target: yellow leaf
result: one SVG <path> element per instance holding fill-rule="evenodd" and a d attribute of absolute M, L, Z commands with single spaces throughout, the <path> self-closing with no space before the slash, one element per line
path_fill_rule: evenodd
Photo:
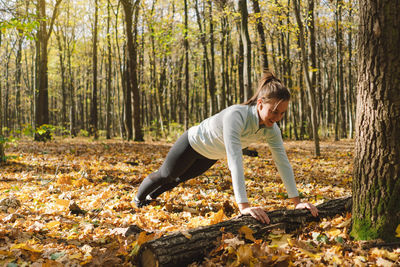
<path fill-rule="evenodd" d="M 137 241 L 136 241 L 139 246 L 147 242 L 152 240 L 155 236 L 155 234 L 151 234 L 147 235 L 148 234 L 144 231 L 140 233 L 138 238 Z"/>
<path fill-rule="evenodd" d="M 85 257 L 85 260 L 84 261 L 80 263 L 80 265 L 84 265 L 92 261 L 92 256 L 88 255 L 90 256 Z"/>
<path fill-rule="evenodd" d="M 270 234 L 269 237 L 270 239 L 271 237 L 272 241 L 270 244 L 271 247 L 283 247 L 287 245 L 288 243 L 288 239 L 289 239 L 293 236 L 289 234 L 285 234 L 275 235 Z"/>
<path fill-rule="evenodd" d="M 42 253 L 42 250 L 37 249 L 33 248 L 27 244 L 25 243 L 22 243 L 14 245 L 10 248 L 10 250 L 17 249 L 21 249 L 32 252 L 38 253 Z"/>
<path fill-rule="evenodd" d="M 46 228 L 51 229 L 49 230 L 57 228 L 60 226 L 60 222 L 56 221 L 52 221 L 46 224 Z"/>
<path fill-rule="evenodd" d="M 213 215 L 210 219 L 210 224 L 216 224 L 223 221 L 226 217 L 224 213 L 223 209 L 220 209 L 217 213 L 213 214 Z"/>
<path fill-rule="evenodd" d="M 340 233 L 341 235 L 341 230 L 334 228 L 328 231 L 327 232 L 328 235 L 332 237 L 335 237 L 339 235 Z"/>
<path fill-rule="evenodd" d="M 69 200 L 61 199 L 56 199 L 56 204 L 63 207 L 68 208 L 70 204 L 70 201 Z"/>
<path fill-rule="evenodd" d="M 393 252 L 389 252 L 389 251 L 384 249 L 374 248 L 373 250 L 372 248 L 371 254 L 377 257 L 380 257 L 388 259 L 393 261 L 397 261 L 399 257 L 397 253 Z"/>
<path fill-rule="evenodd" d="M 396 229 L 396 237 L 400 237 L 400 224 L 399 224 Z"/>
<path fill-rule="evenodd" d="M 75 253 L 77 254 L 70 255 L 69 258 L 70 260 L 77 259 L 82 259 L 83 257 L 82 253 Z"/>
<path fill-rule="evenodd" d="M 246 225 L 242 226 L 239 230 L 239 233 L 242 234 L 244 234 L 246 239 L 250 240 L 254 242 L 256 241 L 253 235 L 253 230 L 252 230 L 247 226 Z"/>
<path fill-rule="evenodd" d="M 1 250 L 0 251 L 0 255 L 3 255 L 10 256 L 14 254 L 9 251 Z"/>
<path fill-rule="evenodd" d="M 289 237 L 288 242 L 291 245 L 289 246 L 294 246 L 298 248 L 304 254 L 312 258 L 319 260 L 321 259 L 321 255 L 315 253 L 318 251 L 311 245 L 303 241 L 295 239 L 290 239 Z"/>

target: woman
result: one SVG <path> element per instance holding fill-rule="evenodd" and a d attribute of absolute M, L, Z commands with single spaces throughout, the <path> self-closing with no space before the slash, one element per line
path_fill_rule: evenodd
<path fill-rule="evenodd" d="M 172 147 L 160 169 L 146 177 L 140 185 L 134 201 L 137 207 L 145 206 L 162 193 L 173 188 L 179 184 L 200 175 L 210 168 L 218 159 L 227 157 L 228 165 L 231 172 L 234 193 L 237 204 L 242 214 L 249 214 L 263 223 L 269 223 L 270 221 L 265 211 L 260 207 L 252 207 L 247 199 L 242 158 L 242 149 L 255 142 L 266 140 L 269 146 L 271 153 L 290 198 L 298 210 L 305 208 L 310 210 L 313 216 L 318 216 L 318 209 L 310 203 L 301 203 L 295 182 L 292 168 L 289 162 L 284 148 L 280 130 L 276 123 L 281 120 L 288 107 L 291 92 L 269 71 L 265 70 L 261 79 L 256 94 L 245 103 L 228 107 L 217 114 L 203 121 L 199 125 L 192 127 L 181 136 Z"/>

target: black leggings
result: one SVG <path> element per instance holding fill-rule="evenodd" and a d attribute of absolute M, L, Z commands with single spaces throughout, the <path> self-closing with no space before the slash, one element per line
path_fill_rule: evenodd
<path fill-rule="evenodd" d="M 180 183 L 200 175 L 209 169 L 218 160 L 212 160 L 205 157 L 196 152 L 190 145 L 188 139 L 188 132 L 186 131 L 176 142 L 169 151 L 165 160 L 159 170 L 148 175 L 139 186 L 138 192 L 136 198 L 143 201 L 148 194 L 153 199 L 161 194 L 175 187 Z"/>

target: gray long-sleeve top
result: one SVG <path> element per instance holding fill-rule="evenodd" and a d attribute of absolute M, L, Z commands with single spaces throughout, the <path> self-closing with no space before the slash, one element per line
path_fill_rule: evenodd
<path fill-rule="evenodd" d="M 227 157 L 228 165 L 231 172 L 234 194 L 237 203 L 248 203 L 244 177 L 244 173 L 242 157 L 242 149 L 252 143 L 266 140 L 272 154 L 273 159 L 290 198 L 295 197 L 299 195 L 297 190 L 292 167 L 288 159 L 283 143 L 280 130 L 276 123 L 271 127 L 260 127 L 259 122 L 259 118 L 256 105 L 251 106 L 247 105 L 233 105 L 210 117 L 200 123 L 199 125 L 191 127 L 188 132 L 189 143 L 196 152 L 210 159 L 219 159 Z"/>

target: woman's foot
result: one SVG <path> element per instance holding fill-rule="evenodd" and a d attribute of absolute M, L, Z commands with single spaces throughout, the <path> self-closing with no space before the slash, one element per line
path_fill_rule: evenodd
<path fill-rule="evenodd" d="M 147 196 L 146 199 L 142 200 L 140 200 L 136 197 L 134 197 L 133 201 L 138 209 L 139 208 L 149 205 L 154 199 L 153 199 L 149 196 Z"/>

